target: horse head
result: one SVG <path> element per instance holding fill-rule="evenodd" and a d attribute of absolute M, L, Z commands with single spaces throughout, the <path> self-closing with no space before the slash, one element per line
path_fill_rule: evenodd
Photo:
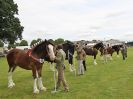
<path fill-rule="evenodd" d="M 50 61 L 54 61 L 55 57 L 54 49 L 54 45 L 48 41 L 46 40 L 42 42 L 37 45 L 33 48 L 32 53 L 37 55 L 38 57 L 43 58 Z"/>
<path fill-rule="evenodd" d="M 96 48 L 98 50 L 100 48 L 104 48 L 104 44 L 101 42 L 99 43 L 96 44 L 96 46 L 95 44 L 93 48 Z"/>
<path fill-rule="evenodd" d="M 64 52 L 66 53 L 66 60 L 72 58 L 74 54 L 75 48 L 75 46 L 73 42 L 67 41 L 66 42 L 62 44 Z"/>

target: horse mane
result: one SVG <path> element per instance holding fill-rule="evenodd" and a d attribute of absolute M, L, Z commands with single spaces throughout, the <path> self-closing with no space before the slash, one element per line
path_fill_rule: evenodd
<path fill-rule="evenodd" d="M 39 53 L 43 51 L 41 50 L 45 50 L 46 45 L 45 44 L 46 42 L 44 40 L 43 42 L 34 44 L 35 45 L 32 51 L 34 53 Z M 37 44 L 37 45 L 36 46 L 36 44 Z"/>
<path fill-rule="evenodd" d="M 116 45 L 112 46 L 112 49 L 119 50 L 121 47 L 121 45 Z"/>
<path fill-rule="evenodd" d="M 95 48 L 99 48 L 97 47 L 101 46 L 101 44 L 104 45 L 102 44 L 104 43 L 100 42 L 96 44 L 92 47 Z"/>
<path fill-rule="evenodd" d="M 64 52 L 65 51 L 66 52 L 67 51 L 71 51 L 69 52 L 74 53 L 74 50 L 75 46 L 73 42 L 68 41 L 62 44 Z"/>
<path fill-rule="evenodd" d="M 43 51 L 46 50 L 46 45 L 50 44 L 54 46 L 52 43 L 46 40 L 35 44 L 36 46 L 35 45 L 32 51 L 33 53 L 37 53 L 37 54 Z M 36 45 L 37 44 L 37 45 Z"/>

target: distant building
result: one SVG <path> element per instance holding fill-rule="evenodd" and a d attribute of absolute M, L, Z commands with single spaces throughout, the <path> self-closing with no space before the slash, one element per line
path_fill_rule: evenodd
<path fill-rule="evenodd" d="M 16 48 L 24 50 L 25 49 L 30 49 L 30 46 L 16 46 Z"/>
<path fill-rule="evenodd" d="M 120 45 L 124 43 L 125 42 L 121 41 L 115 39 L 112 39 L 105 41 L 107 45 L 108 44 L 111 46 L 116 45 Z"/>

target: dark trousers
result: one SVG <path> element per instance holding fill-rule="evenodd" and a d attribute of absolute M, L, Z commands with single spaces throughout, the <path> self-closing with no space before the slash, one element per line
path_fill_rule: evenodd
<path fill-rule="evenodd" d="M 123 49 L 122 52 L 123 59 L 124 61 L 127 57 L 127 51 Z"/>
<path fill-rule="evenodd" d="M 83 60 L 83 64 L 85 72 L 87 69 L 86 68 L 86 64 L 85 60 Z"/>

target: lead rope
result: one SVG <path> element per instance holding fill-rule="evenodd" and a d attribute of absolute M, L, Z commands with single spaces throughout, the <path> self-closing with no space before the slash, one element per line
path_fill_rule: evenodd
<path fill-rule="evenodd" d="M 57 87 L 56 82 L 57 84 L 56 79 L 56 77 L 58 72 L 55 68 L 53 71 L 54 73 L 54 77 L 53 75 L 54 79 L 54 90 L 50 92 L 52 93 L 56 93 L 57 92 L 57 88 L 55 87 Z"/>
<path fill-rule="evenodd" d="M 40 63 L 44 63 L 44 59 L 40 59 L 42 58 L 38 59 L 31 54 L 33 52 L 29 52 L 29 57 L 30 57 L 35 60 L 39 62 Z"/>
<path fill-rule="evenodd" d="M 73 54 L 73 63 L 75 71 L 74 74 L 75 72 L 75 76 L 76 78 L 76 73 L 75 62 L 75 58 Z"/>

